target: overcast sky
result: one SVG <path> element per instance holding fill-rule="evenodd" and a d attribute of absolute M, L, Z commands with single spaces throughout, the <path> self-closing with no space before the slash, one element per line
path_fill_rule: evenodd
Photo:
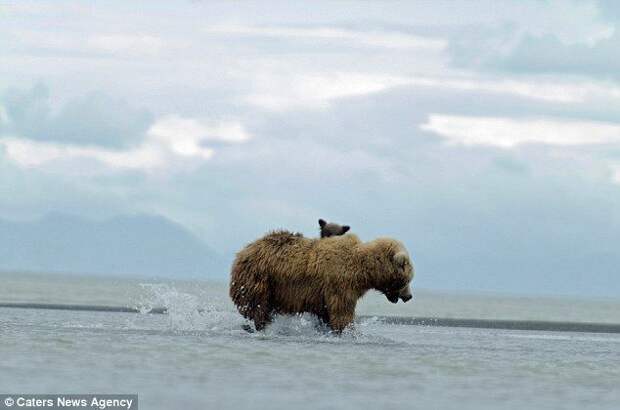
<path fill-rule="evenodd" d="M 616 1 L 496 1 L 312 2 L 304 6 L 297 2 L 116 2 L 0 1 L 0 217 L 10 220 L 29 220 L 56 211 L 97 219 L 126 214 L 145 213 L 168 217 L 196 234 L 225 257 L 270 229 L 282 227 L 318 235 L 318 217 L 348 224 L 364 240 L 386 235 L 401 239 L 409 249 L 417 266 L 416 284 L 428 288 L 620 297 L 620 7 Z"/>

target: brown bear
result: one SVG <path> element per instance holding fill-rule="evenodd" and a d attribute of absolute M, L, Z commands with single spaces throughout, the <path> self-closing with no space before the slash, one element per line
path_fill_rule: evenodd
<path fill-rule="evenodd" d="M 232 265 L 230 288 L 230 297 L 244 317 L 253 321 L 256 329 L 261 330 L 270 323 L 274 314 L 296 314 L 307 312 L 314 314 L 334 331 L 339 333 L 354 320 L 356 303 L 368 290 L 375 289 L 383 293 L 391 303 L 397 303 L 399 298 L 405 302 L 412 298 L 409 286 L 414 274 L 413 266 L 406 249 L 399 241 L 383 238 L 364 243 L 352 234 L 322 239 L 312 239 L 286 231 L 275 231 L 249 244 L 238 253 Z"/>
<path fill-rule="evenodd" d="M 320 238 L 324 238 L 343 235 L 350 230 L 350 226 L 346 225 L 340 225 L 336 223 L 329 223 L 322 219 L 319 219 L 320 233 Z"/>

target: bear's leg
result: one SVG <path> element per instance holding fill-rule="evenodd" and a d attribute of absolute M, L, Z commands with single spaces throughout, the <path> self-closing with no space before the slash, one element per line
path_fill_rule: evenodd
<path fill-rule="evenodd" d="M 255 327 L 257 331 L 263 330 L 272 320 L 272 311 L 270 303 L 270 289 L 268 281 L 263 278 L 260 282 L 256 283 L 254 290 L 253 310 L 252 308 L 251 318 L 254 322 Z"/>
<path fill-rule="evenodd" d="M 252 316 L 256 330 L 259 331 L 263 330 L 267 325 L 271 323 L 272 317 L 271 319 L 271 314 L 266 305 L 264 309 L 262 305 L 259 307 L 257 307 Z"/>
<path fill-rule="evenodd" d="M 326 308 L 320 310 L 316 310 L 312 312 L 317 318 L 318 319 L 314 327 L 317 332 L 319 332 L 323 333 L 327 332 L 329 324 L 329 316 Z"/>
<path fill-rule="evenodd" d="M 321 324 L 325 325 L 329 325 L 330 321 L 328 312 L 326 311 L 328 310 L 324 310 L 317 314 L 317 318 L 318 317 Z"/>
<path fill-rule="evenodd" d="M 333 295 L 327 298 L 328 302 L 328 309 L 329 325 L 334 332 L 339 334 L 349 325 L 354 321 L 356 300 L 352 298 L 348 298 L 344 295 Z"/>
<path fill-rule="evenodd" d="M 332 314 L 330 317 L 330 321 L 329 325 L 334 332 L 339 334 L 348 326 L 353 322 L 354 318 L 354 312 L 344 312 L 339 314 Z"/>

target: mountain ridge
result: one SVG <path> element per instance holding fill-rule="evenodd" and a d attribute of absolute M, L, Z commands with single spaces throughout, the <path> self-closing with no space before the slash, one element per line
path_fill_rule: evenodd
<path fill-rule="evenodd" d="M 146 214 L 119 215 L 102 220 L 93 220 L 73 215 L 55 212 L 34 220 L 19 222 L 0 219 L 0 270 L 69 273 L 152 276 L 187 278 L 222 276 L 224 265 L 222 258 L 206 244 L 183 226 L 162 216 Z"/>

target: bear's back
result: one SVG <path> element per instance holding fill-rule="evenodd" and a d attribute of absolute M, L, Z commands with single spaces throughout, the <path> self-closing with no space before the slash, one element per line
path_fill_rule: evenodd
<path fill-rule="evenodd" d="M 271 232 L 266 235 L 261 239 L 254 243 L 257 244 L 269 255 L 285 256 L 294 259 L 307 253 L 314 245 L 318 240 L 304 237 L 301 233 L 295 233 L 288 231 L 280 230 Z"/>
<path fill-rule="evenodd" d="M 335 274 L 340 275 L 349 267 L 353 265 L 358 253 L 359 247 L 362 243 L 356 235 L 352 234 L 346 234 L 346 235 L 324 238 L 316 242 L 310 251 L 308 260 L 310 270 L 320 273 L 331 275 Z"/>
<path fill-rule="evenodd" d="M 318 239 L 305 238 L 302 234 L 289 232 L 290 231 L 281 230 L 271 232 L 246 246 L 237 256 L 235 263 L 246 265 L 246 271 L 252 271 L 260 275 L 287 276 L 291 274 L 302 274 L 306 270 L 308 253 Z"/>

